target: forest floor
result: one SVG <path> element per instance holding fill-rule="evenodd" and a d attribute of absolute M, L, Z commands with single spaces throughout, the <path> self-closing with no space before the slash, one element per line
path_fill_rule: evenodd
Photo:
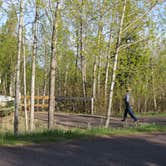
<path fill-rule="evenodd" d="M 0 146 L 0 165 L 3 166 L 58 166 L 165 166 L 166 164 L 165 156 L 166 152 L 166 133 L 157 133 L 155 134 L 147 134 L 124 136 L 114 136 L 100 137 L 96 137 L 81 139 L 77 139 L 61 142 L 52 143 L 39 145 L 9 146 Z"/>

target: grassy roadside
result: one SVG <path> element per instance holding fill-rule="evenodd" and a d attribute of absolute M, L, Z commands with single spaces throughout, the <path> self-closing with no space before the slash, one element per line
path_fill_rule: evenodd
<path fill-rule="evenodd" d="M 161 118 L 164 117 L 162 118 L 166 117 L 166 112 L 143 112 L 141 113 L 135 112 L 133 113 L 137 116 L 135 117 L 142 118 Z M 123 113 L 118 114 L 114 115 L 114 117 L 122 118 L 123 117 Z"/>
<path fill-rule="evenodd" d="M 166 126 L 161 126 L 153 124 L 147 124 L 145 125 L 140 125 L 139 127 L 123 128 L 113 129 L 99 128 L 95 128 L 84 130 L 79 129 L 65 130 L 53 130 L 49 131 L 45 130 L 37 131 L 33 133 L 24 133 L 20 134 L 17 136 L 15 136 L 11 133 L 0 133 L 0 145 L 23 145 L 36 144 L 53 142 L 57 141 L 61 141 L 79 138 L 84 138 L 96 136 L 102 136 L 122 135 L 126 135 L 144 133 L 162 132 L 166 132 Z"/>
<path fill-rule="evenodd" d="M 139 117 L 166 117 L 166 112 L 146 112 L 144 113 L 140 113 L 136 115 Z"/>

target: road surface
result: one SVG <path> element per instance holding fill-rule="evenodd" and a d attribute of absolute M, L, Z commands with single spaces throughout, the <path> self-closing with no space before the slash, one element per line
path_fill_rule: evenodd
<path fill-rule="evenodd" d="M 73 127 L 85 128 L 92 127 L 99 127 L 104 126 L 105 122 L 105 118 L 100 116 L 95 116 L 79 114 L 70 114 L 60 113 L 56 113 L 54 118 L 55 122 L 56 125 L 60 125 L 64 126 Z M 129 119 L 128 117 L 127 123 L 125 122 L 121 122 L 121 119 L 119 118 L 111 118 L 110 121 L 110 127 L 123 127 L 127 125 L 127 126 L 131 126 L 135 125 L 130 117 Z M 166 117 L 156 118 L 158 117 L 152 117 L 150 118 L 140 118 L 140 123 L 155 123 L 161 125 L 166 125 Z M 48 117 L 47 113 L 45 112 L 36 112 L 35 114 L 35 118 L 42 121 L 47 123 Z"/>
<path fill-rule="evenodd" d="M 159 134 L 144 135 L 126 136 L 100 137 L 85 139 L 74 140 L 41 145 L 22 146 L 12 147 L 0 147 L 0 166 L 166 166 L 166 134 L 157 133 Z"/>

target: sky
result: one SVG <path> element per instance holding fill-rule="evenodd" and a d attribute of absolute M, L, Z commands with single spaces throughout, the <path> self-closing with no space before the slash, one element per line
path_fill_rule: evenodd
<path fill-rule="evenodd" d="M 163 4 L 158 5 L 152 10 L 151 15 L 153 19 L 156 23 L 157 27 L 157 32 L 160 33 L 158 34 L 163 36 L 166 37 L 166 1 L 162 3 Z"/>
<path fill-rule="evenodd" d="M 166 37 L 166 0 L 159 0 L 162 2 L 158 4 L 158 5 L 154 7 L 150 13 L 150 14 L 153 19 L 153 20 L 156 24 L 156 34 L 160 37 Z M 33 1 L 28 7 L 26 3 L 26 8 L 28 9 L 26 13 L 29 13 L 25 15 L 25 24 L 26 24 L 28 29 L 31 29 L 32 27 L 32 23 L 34 19 L 33 16 L 34 13 L 33 8 L 31 5 L 33 5 Z M 0 7 L 0 25 L 1 27 L 4 23 L 5 24 L 7 17 L 7 13 L 5 11 L 8 7 L 8 5 L 10 1 L 8 0 L 4 0 L 2 1 L 6 3 L 2 3 L 4 4 Z M 18 0 L 17 2 L 16 0 L 12 2 L 16 4 L 14 5 L 18 5 Z"/>

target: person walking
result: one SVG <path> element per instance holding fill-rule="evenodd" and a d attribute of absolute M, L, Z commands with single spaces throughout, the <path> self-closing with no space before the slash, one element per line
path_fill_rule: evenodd
<path fill-rule="evenodd" d="M 134 114 L 132 110 L 133 103 L 133 99 L 131 95 L 131 91 L 132 89 L 131 88 L 127 88 L 126 93 L 124 100 L 125 104 L 125 109 L 123 119 L 120 121 L 125 121 L 127 117 L 127 114 L 129 114 L 134 121 L 135 122 L 139 121 L 138 120 Z"/>

